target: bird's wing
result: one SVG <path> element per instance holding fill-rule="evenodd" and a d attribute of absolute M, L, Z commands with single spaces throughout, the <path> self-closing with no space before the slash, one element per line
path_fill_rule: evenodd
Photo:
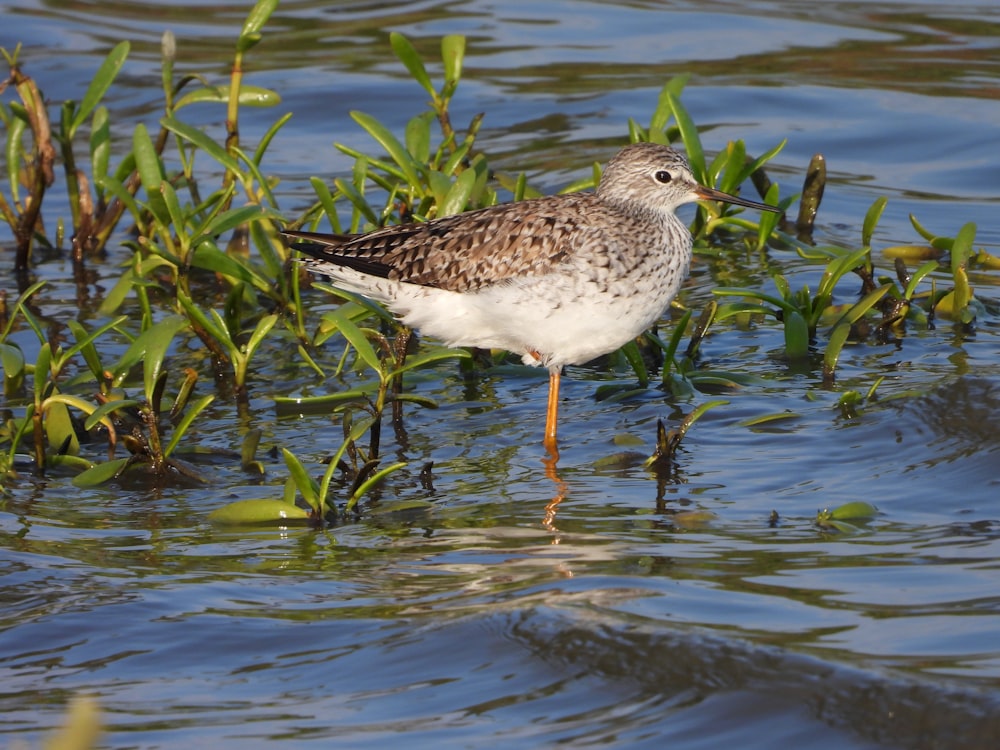
<path fill-rule="evenodd" d="M 573 238 L 587 222 L 594 194 L 582 193 L 508 203 L 420 223 L 385 227 L 364 235 L 337 235 L 291 231 L 283 233 L 304 242 L 294 247 L 313 257 L 389 279 L 455 291 L 469 291 L 520 277 L 548 273 L 567 260 L 573 251 Z"/>

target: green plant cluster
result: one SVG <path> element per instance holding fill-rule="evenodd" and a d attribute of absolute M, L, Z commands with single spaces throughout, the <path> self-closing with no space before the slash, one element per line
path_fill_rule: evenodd
<path fill-rule="evenodd" d="M 351 370 L 361 373 L 357 386 L 326 396 L 294 400 L 295 408 L 341 411 L 345 437 L 318 481 L 292 451 L 282 451 L 289 474 L 283 498 L 232 503 L 213 514 L 219 523 L 334 522 L 357 511 L 360 498 L 403 463 L 381 466 L 381 423 L 387 408 L 398 420 L 402 403 L 434 404 L 404 390 L 402 376 L 413 369 L 449 360 L 471 363 L 469 354 L 426 345 L 408 354 L 409 333 L 372 302 L 317 284 L 343 298 L 343 305 L 317 316 L 303 298 L 304 277 L 277 234 L 286 221 L 272 193 L 276 179 L 265 172 L 265 156 L 292 115 L 278 117 L 252 150 L 240 140 L 241 107 L 278 105 L 279 95 L 243 82 L 245 58 L 259 40 L 277 0 L 259 0 L 239 32 L 229 82 L 215 85 L 199 75 L 176 76 L 174 37 L 165 33 L 162 48 L 163 113 L 154 133 L 141 122 L 131 131 L 130 148 L 114 166 L 112 144 L 123 140 L 102 100 L 128 58 L 129 45 L 123 41 L 108 54 L 80 101 L 65 102 L 53 128 L 41 89 L 23 72 L 18 50 L 2 50 L 11 72 L 0 93 L 14 92 L 0 107 L 5 136 L 6 193 L 0 189 L 0 216 L 13 231 L 18 296 L 10 305 L 0 296 L 0 365 L 3 371 L 0 434 L 0 487 L 26 465 L 39 474 L 59 469 L 74 471 L 78 487 L 131 479 L 155 484 L 205 481 L 200 469 L 179 456 L 194 453 L 191 427 L 213 407 L 215 395 L 196 396 L 201 375 L 195 363 L 209 358 L 213 373 L 228 385 L 236 408 L 245 407 L 252 384 L 251 362 L 265 340 L 278 340 L 321 380 Z M 965 272 L 970 263 L 994 261 L 973 252 L 974 226 L 964 227 L 954 239 L 934 237 L 913 222 L 937 254 L 944 253 L 955 284 L 948 289 L 918 292 L 919 283 L 941 266 L 941 256 L 926 259 L 913 274 L 897 259 L 894 279 L 879 276 L 871 263 L 871 236 L 885 201 L 870 210 L 858 250 L 813 247 L 789 234 L 776 213 L 752 221 L 731 206 L 701 205 L 692 227 L 698 250 L 738 243 L 750 251 L 789 247 L 827 267 L 818 290 L 793 290 L 776 274 L 777 296 L 754 289 L 717 289 L 718 295 L 741 299 L 704 308 L 685 352 L 678 353 L 693 313 L 688 309 L 666 342 L 652 332 L 621 350 L 645 389 L 651 380 L 648 352 L 658 352 L 662 386 L 676 393 L 738 386 L 747 376 L 698 368 L 698 346 L 713 326 L 729 318 L 773 315 L 783 323 L 788 358 L 820 357 L 830 383 L 843 347 L 869 320 L 877 337 L 911 321 L 926 324 L 936 315 L 971 325 L 978 307 Z M 429 97 L 429 109 L 411 118 L 401 138 L 369 114 L 351 113 L 382 152 L 374 156 L 337 144 L 355 162 L 350 175 L 332 181 L 312 177 L 317 200 L 288 224 L 297 227 L 329 224 L 335 232 L 358 232 L 393 223 L 421 220 L 494 204 L 504 190 L 515 200 L 537 195 L 524 176 L 495 173 L 477 142 L 482 115 L 456 130 L 449 109 L 462 76 L 466 39 L 449 35 L 440 42 L 444 81 L 436 87 L 421 57 L 402 34 L 390 36 L 393 52 Z M 81 268 L 118 237 L 131 254 L 100 307 L 106 321 L 91 330 L 76 320 L 66 321 L 69 336 L 54 337 L 35 314 L 46 285 L 28 279 L 38 247 L 61 251 L 68 231 L 71 262 Z M 731 142 L 710 162 L 680 97 L 687 79 L 681 76 L 665 84 L 647 127 L 629 121 L 629 139 L 682 143 L 698 180 L 732 193 L 751 178 L 768 202 L 787 210 L 796 196 L 783 197 L 763 172 L 783 144 L 753 159 L 741 141 Z M 225 107 L 225 134 L 221 143 L 183 118 L 189 107 Z M 51 225 L 41 211 L 61 163 L 71 215 Z M 693 411 L 680 433 L 663 437 L 655 463 L 665 461 L 697 416 L 724 402 L 711 402 Z M 240 463 L 248 472 L 264 472 L 255 455 L 261 432 L 247 428 Z M 315 352 L 334 336 L 344 349 L 334 373 L 319 366 Z M 858 301 L 837 307 L 834 293 L 853 272 L 861 281 Z M 28 330 L 38 342 L 30 357 L 13 335 Z M 822 181 L 802 198 L 814 217 Z M 596 164 L 592 175 L 566 189 L 593 188 L 601 175 Z M 336 496 L 331 481 L 338 470 L 346 477 L 346 495 Z M 107 446 L 107 457 L 95 457 L 94 444 Z M 275 398 L 276 408 L 292 407 L 291 399 Z M 826 325 L 831 330 L 822 344 L 818 331 Z M 620 387 L 598 395 L 623 396 Z M 138 314 L 121 314 L 127 302 Z"/>

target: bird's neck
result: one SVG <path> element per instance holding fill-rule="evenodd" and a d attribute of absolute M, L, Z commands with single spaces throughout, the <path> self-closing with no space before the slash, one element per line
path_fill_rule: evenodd
<path fill-rule="evenodd" d="M 672 230 L 678 225 L 686 231 L 686 226 L 676 215 L 673 210 L 666 211 L 653 207 L 648 204 L 633 200 L 603 196 L 603 200 L 622 214 L 626 215 L 631 221 Z"/>

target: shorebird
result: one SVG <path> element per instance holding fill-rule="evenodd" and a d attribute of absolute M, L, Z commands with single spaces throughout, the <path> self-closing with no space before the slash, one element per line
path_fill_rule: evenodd
<path fill-rule="evenodd" d="M 282 233 L 298 242 L 291 247 L 309 256 L 303 261 L 311 272 L 331 277 L 335 286 L 382 303 L 407 325 L 448 345 L 503 349 L 520 355 L 524 364 L 548 368 L 550 377 L 544 445 L 555 456 L 560 378 L 563 366 L 581 364 L 613 351 L 643 333 L 661 317 L 689 272 L 693 239 L 686 225 L 674 214 L 680 205 L 701 200 L 721 201 L 760 210 L 780 212 L 778 208 L 731 195 L 697 183 L 683 154 L 669 147 L 645 142 L 625 146 L 608 162 L 596 190 L 507 203 L 421 222 L 385 227 L 362 235 L 330 234 L 289 230 Z"/>

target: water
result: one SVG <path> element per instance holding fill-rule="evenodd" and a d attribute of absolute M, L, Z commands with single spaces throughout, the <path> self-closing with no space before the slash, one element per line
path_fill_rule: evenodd
<path fill-rule="evenodd" d="M 271 398 L 339 388 L 285 362 L 279 341 L 255 365 L 248 414 L 240 419 L 222 391 L 196 433 L 198 445 L 235 451 L 247 426 L 261 428 L 266 477 L 254 480 L 223 454 L 203 464 L 209 487 L 70 489 L 65 476 L 21 477 L 0 504 L 0 732 L 37 747 L 74 693 L 97 695 L 112 747 L 323 745 L 358 747 L 613 745 L 643 747 L 987 748 L 1000 744 L 1000 515 L 997 510 L 1000 407 L 995 272 L 976 272 L 972 281 L 987 310 L 971 333 L 941 321 L 933 331 L 912 326 L 896 344 L 848 346 L 841 360 L 837 389 L 823 389 L 817 368 L 790 368 L 781 356 L 782 330 L 769 321 L 744 330 L 720 325 L 703 345 L 704 364 L 760 378 L 698 421 L 684 440 L 674 469 L 657 477 L 642 468 L 660 417 L 672 425 L 709 396 L 678 398 L 651 387 L 620 401 L 595 401 L 598 387 L 632 379 L 626 369 L 572 368 L 565 380 L 558 484 L 540 464 L 545 373 L 505 370 L 466 383 L 449 364 L 411 380 L 413 391 L 439 400 L 441 409 L 407 411 L 405 436 L 385 434 L 387 456 L 411 462 L 379 491 L 360 522 L 326 531 L 222 531 L 206 523 L 207 512 L 233 499 L 279 495 L 286 473 L 275 445 L 315 463 L 339 442 L 340 427 L 327 417 L 279 414 Z M 877 196 L 891 198 L 875 236 L 876 259 L 884 246 L 918 241 L 907 215 L 948 236 L 969 220 L 978 223 L 977 245 L 997 252 L 1000 12 L 990 3 L 655 3 L 481 3 L 283 3 L 250 58 L 249 81 L 283 93 L 278 111 L 244 110 L 243 137 L 251 141 L 281 112 L 295 112 L 266 161 L 288 215 L 310 202 L 309 176 L 344 174 L 351 164 L 331 143 L 375 150 L 347 113 L 363 109 L 399 131 L 427 98 L 389 54 L 386 30 L 403 30 L 430 57 L 443 33 L 467 34 L 468 57 L 454 112 L 456 124 L 487 112 L 479 142 L 499 168 L 528 172 L 532 184 L 555 191 L 624 141 L 628 116 L 646 123 L 664 80 L 683 71 L 693 74 L 683 98 L 713 152 L 738 136 L 756 153 L 789 138 L 770 174 L 793 192 L 813 152 L 826 155 L 831 177 L 818 221 L 817 242 L 857 246 L 862 215 Z M 246 6 L 193 3 L 72 6 L 30 2 L 6 8 L 3 47 L 23 39 L 25 65 L 52 101 L 78 96 L 109 45 L 129 37 L 134 51 L 108 102 L 115 118 L 156 121 L 159 36 L 168 27 L 178 35 L 179 65 L 221 81 Z M 698 260 L 683 301 L 699 309 L 716 285 L 757 284 L 780 267 L 795 288 L 817 283 L 821 269 L 781 250 L 763 258 L 739 252 Z M 61 260 L 37 269 L 50 283 L 40 314 L 54 320 L 100 301 L 96 286 L 82 302 Z M 816 511 L 854 500 L 877 503 L 881 514 L 847 534 L 817 529 Z M 852 413 L 836 406 L 843 389 L 865 391 L 882 376 L 878 400 Z M 207 109 L 193 117 L 218 134 L 223 111 Z M 110 287 L 123 253 L 94 268 Z M 746 421 L 783 411 L 788 418 L 751 427 Z M 324 366 L 340 356 L 331 343 Z"/>

